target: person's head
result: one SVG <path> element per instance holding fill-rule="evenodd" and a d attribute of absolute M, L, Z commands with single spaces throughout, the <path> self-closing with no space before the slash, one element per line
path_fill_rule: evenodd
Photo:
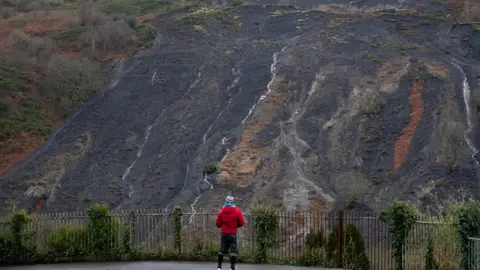
<path fill-rule="evenodd" d="M 234 197 L 232 196 L 227 196 L 225 200 L 224 206 L 235 206 L 234 201 Z"/>

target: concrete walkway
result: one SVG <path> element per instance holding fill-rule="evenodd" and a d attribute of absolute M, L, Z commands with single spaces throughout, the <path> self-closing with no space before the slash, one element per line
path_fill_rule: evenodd
<path fill-rule="evenodd" d="M 117 263 L 111 262 L 113 263 L 78 263 L 56 264 L 44 265 L 1 267 L 1 269 L 24 270 L 102 270 L 176 270 L 216 270 L 216 263 L 192 263 L 170 262 L 121 262 Z M 327 269 L 319 268 L 284 266 L 258 265 L 253 265 L 239 264 L 237 268 L 239 270 L 306 270 L 308 269 L 323 270 Z M 229 270 L 229 263 L 224 261 L 223 269 Z"/>

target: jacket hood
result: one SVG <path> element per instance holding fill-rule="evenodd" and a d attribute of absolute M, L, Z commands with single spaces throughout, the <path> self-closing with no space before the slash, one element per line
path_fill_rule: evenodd
<path fill-rule="evenodd" d="M 236 210 L 236 206 L 225 206 L 222 211 L 225 213 L 231 213 L 235 211 Z"/>

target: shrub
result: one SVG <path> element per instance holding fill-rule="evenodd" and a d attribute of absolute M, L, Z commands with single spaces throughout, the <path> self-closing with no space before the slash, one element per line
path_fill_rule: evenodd
<path fill-rule="evenodd" d="M 205 166 L 204 173 L 208 174 L 212 174 L 216 172 L 217 170 L 217 165 L 213 163 L 210 163 Z"/>
<path fill-rule="evenodd" d="M 402 255 L 405 242 L 409 232 L 416 220 L 416 217 L 419 213 L 417 208 L 407 202 L 401 201 L 393 201 L 389 203 L 386 209 L 382 210 L 380 216 L 380 220 L 386 223 L 388 230 L 393 236 L 392 243 L 393 255 L 394 257 L 396 270 L 403 270 L 403 259 Z"/>
<path fill-rule="evenodd" d="M 331 260 L 328 256 L 325 248 L 321 248 L 315 248 L 309 249 L 302 254 L 297 260 L 297 264 L 304 266 L 312 266 L 329 267 L 333 267 L 334 265 Z"/>
<path fill-rule="evenodd" d="M 65 115 L 78 106 L 89 96 L 89 94 L 96 90 L 99 84 L 98 78 L 96 74 L 97 70 L 96 66 L 92 63 L 86 60 L 72 60 L 56 57 L 53 61 L 52 65 L 45 72 L 45 77 L 42 86 L 42 91 L 52 100 L 57 104 L 57 108 L 61 114 Z"/>
<path fill-rule="evenodd" d="M 353 269 L 364 270 L 370 268 L 370 263 L 367 256 L 365 252 L 365 247 L 363 238 L 361 234 L 356 227 L 352 224 L 348 224 L 344 229 L 343 234 L 344 243 L 342 252 L 343 254 L 343 266 L 347 269 Z M 326 257 L 332 265 L 335 261 L 338 250 L 338 226 L 339 225 L 335 224 L 332 229 L 329 235 L 325 248 L 326 253 Z"/>
<path fill-rule="evenodd" d="M 86 230 L 89 238 L 89 249 L 93 254 L 97 255 L 110 256 L 115 255 L 123 244 L 122 238 L 125 228 L 118 218 L 113 216 L 109 212 L 108 205 L 104 204 L 94 204 L 91 208 L 87 210 L 87 215 L 89 219 L 89 223 Z"/>
<path fill-rule="evenodd" d="M 76 44 L 79 40 L 80 36 L 88 30 L 89 28 L 85 26 L 81 26 L 79 27 L 78 27 L 61 31 L 55 32 L 50 33 L 49 36 L 55 43 L 60 45 L 65 44 Z"/>
<path fill-rule="evenodd" d="M 10 138 L 17 136 L 21 131 L 27 131 L 33 134 L 45 136 L 49 134 L 52 128 L 52 124 L 40 110 L 40 103 L 28 97 L 21 100 L 21 106 L 20 110 L 16 112 L 11 119 L 0 120 L 0 135 L 5 137 Z"/>
<path fill-rule="evenodd" d="M 173 208 L 174 226 L 174 245 L 175 249 L 177 252 L 181 252 L 181 229 L 182 223 L 181 225 L 182 210 L 183 210 L 181 206 L 175 206 L 174 210 Z"/>
<path fill-rule="evenodd" d="M 425 258 L 425 270 L 436 270 L 438 269 L 438 265 L 436 263 L 434 259 L 433 245 L 433 241 L 431 236 L 429 236 L 428 239 Z"/>
<path fill-rule="evenodd" d="M 346 225 L 345 232 L 344 259 L 344 264 L 343 266 L 347 269 L 351 269 L 366 270 L 370 269 L 370 263 L 368 258 L 365 252 L 364 240 L 361 234 L 358 230 L 353 224 Z"/>
<path fill-rule="evenodd" d="M 30 237 L 25 230 L 27 225 L 31 220 L 30 215 L 24 210 L 17 210 L 14 207 L 11 217 L 9 221 L 9 236 L 5 238 L 4 245 L 0 247 L 5 253 L 3 260 L 8 263 L 24 263 L 31 262 L 36 260 L 37 256 L 35 249 L 30 242 Z"/>
<path fill-rule="evenodd" d="M 315 232 L 311 232 L 307 234 L 306 239 L 306 247 L 309 249 L 321 248 L 325 246 L 326 241 L 324 235 L 323 229 L 319 229 L 319 230 Z"/>
<path fill-rule="evenodd" d="M 255 239 L 257 243 L 258 251 L 256 262 L 259 263 L 265 263 L 267 259 L 268 250 L 274 246 L 277 242 L 277 239 L 279 227 L 279 218 L 275 208 L 267 205 L 257 205 L 252 207 L 252 210 L 255 233 Z"/>
<path fill-rule="evenodd" d="M 12 67 L 8 67 L 0 64 L 0 90 L 19 92 L 26 92 L 28 89 L 28 78 L 22 74 L 20 70 Z"/>
<path fill-rule="evenodd" d="M 12 242 L 8 237 L 0 236 L 0 264 L 4 265 L 5 264 L 12 263 L 13 253 L 13 244 Z"/>
<path fill-rule="evenodd" d="M 473 200 L 457 205 L 456 211 L 457 215 L 457 224 L 456 224 L 460 238 L 460 246 L 462 257 L 462 265 L 464 269 L 468 270 L 470 265 L 468 259 L 471 252 L 471 246 L 469 246 L 469 242 L 468 237 L 475 237 L 480 235 L 480 208 L 479 203 Z"/>
<path fill-rule="evenodd" d="M 237 7 L 238 6 L 242 6 L 243 4 L 244 3 L 240 0 L 233 0 L 231 6 Z"/>
<path fill-rule="evenodd" d="M 87 230 L 84 228 L 78 228 L 67 225 L 61 227 L 48 239 L 46 244 L 49 251 L 53 253 L 55 256 L 66 257 L 71 257 L 87 255 L 88 253 L 88 240 Z"/>
<path fill-rule="evenodd" d="M 112 51 L 122 50 L 126 48 L 134 43 L 133 37 L 134 33 L 133 29 L 123 20 L 119 20 L 115 21 L 108 21 L 101 25 L 94 27 L 89 28 L 89 30 L 85 32 L 79 37 L 80 43 L 82 48 L 92 48 L 92 53 L 98 50 L 107 51 Z"/>
<path fill-rule="evenodd" d="M 368 116 L 372 116 L 377 114 L 381 112 L 383 106 L 378 97 L 374 97 L 374 98 L 368 100 L 362 105 L 360 109 L 362 114 Z"/>
<path fill-rule="evenodd" d="M 10 32 L 9 38 L 13 46 L 16 51 L 22 53 L 22 56 L 26 56 L 33 65 L 42 67 L 47 66 L 51 59 L 55 51 L 55 46 L 52 40 L 48 38 L 39 38 L 31 37 L 19 30 L 15 29 Z"/>
<path fill-rule="evenodd" d="M 140 25 L 135 29 L 137 40 L 142 44 L 149 46 L 151 41 L 154 40 L 156 35 L 155 30 L 154 28 L 148 25 Z"/>

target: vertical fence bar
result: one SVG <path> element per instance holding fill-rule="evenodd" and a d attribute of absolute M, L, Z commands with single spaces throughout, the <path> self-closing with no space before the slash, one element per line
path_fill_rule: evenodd
<path fill-rule="evenodd" d="M 338 212 L 337 219 L 337 259 L 336 263 L 338 268 L 342 268 L 343 266 L 343 262 L 342 264 L 343 258 L 343 217 L 344 213 L 342 209 Z"/>

